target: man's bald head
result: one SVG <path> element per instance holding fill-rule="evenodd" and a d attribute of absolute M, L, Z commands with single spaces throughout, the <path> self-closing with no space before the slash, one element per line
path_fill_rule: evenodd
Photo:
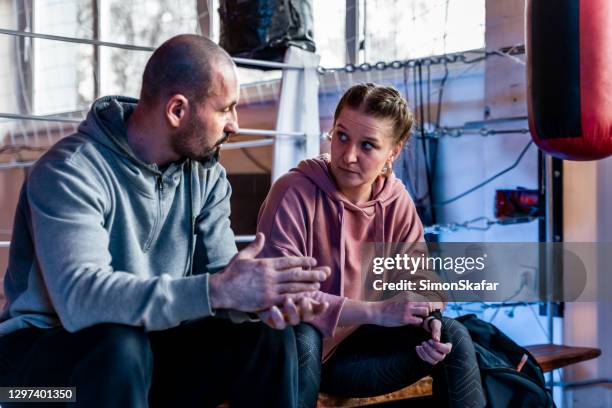
<path fill-rule="evenodd" d="M 219 70 L 234 69 L 234 64 L 230 56 L 220 47 L 208 38 L 197 35 L 185 34 L 176 36 L 168 40 L 156 49 L 146 65 L 143 77 L 140 100 L 144 103 L 153 105 L 157 102 L 177 93 L 182 94 L 190 100 L 196 102 L 202 101 L 208 94 L 215 71 Z"/>

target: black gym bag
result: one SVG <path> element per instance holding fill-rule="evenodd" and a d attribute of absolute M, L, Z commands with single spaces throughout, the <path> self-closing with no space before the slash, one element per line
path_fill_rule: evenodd
<path fill-rule="evenodd" d="M 474 344 L 484 390 L 487 400 L 487 407 L 493 408 L 526 407 L 537 407 L 554 408 L 555 406 L 550 390 L 546 389 L 542 369 L 529 351 L 517 344 L 494 325 L 477 318 L 473 313 L 457 318 L 468 330 Z M 522 366 L 519 371 L 518 366 Z"/>

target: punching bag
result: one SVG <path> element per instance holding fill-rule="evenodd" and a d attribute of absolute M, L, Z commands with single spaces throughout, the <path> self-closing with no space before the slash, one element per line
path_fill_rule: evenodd
<path fill-rule="evenodd" d="M 592 160 L 604 158 L 612 154 L 612 0 L 527 0 L 526 15 L 526 36 L 529 127 L 534 140 L 541 149 L 558 158 L 572 160 Z"/>

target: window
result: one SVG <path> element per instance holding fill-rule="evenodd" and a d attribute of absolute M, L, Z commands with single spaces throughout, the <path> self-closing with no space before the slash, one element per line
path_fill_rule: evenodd
<path fill-rule="evenodd" d="M 365 48 L 362 62 L 390 61 L 398 59 L 408 59 L 481 48 L 485 46 L 485 0 L 360 0 L 360 6 L 365 16 Z"/>
<path fill-rule="evenodd" d="M 320 65 L 326 67 L 334 67 L 343 66 L 347 63 L 346 52 L 345 27 L 345 19 L 346 5 L 344 0 L 340 1 L 313 0 L 314 37 L 317 49 L 317 53 L 321 56 Z"/>
<path fill-rule="evenodd" d="M 185 33 L 200 33 L 196 0 L 187 1 L 183 0 L 166 1 L 162 0 L 137 0 L 127 2 L 123 0 L 106 0 L 99 1 L 100 9 L 100 39 L 104 41 L 155 47 L 174 35 Z M 100 47 L 101 79 L 101 95 L 118 94 L 137 97 L 140 91 L 141 76 L 147 60 L 150 56 L 150 52 L 137 51 L 114 48 Z"/>

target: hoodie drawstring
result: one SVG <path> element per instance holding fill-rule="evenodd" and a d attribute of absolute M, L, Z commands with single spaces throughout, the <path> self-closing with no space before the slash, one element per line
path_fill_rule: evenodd
<path fill-rule="evenodd" d="M 344 220 L 345 212 L 345 208 L 344 204 L 341 200 L 339 203 L 340 207 L 339 215 L 340 231 L 340 267 L 342 271 L 344 270 L 346 257 L 346 226 Z M 340 296 L 344 296 L 344 273 L 341 272 L 339 282 L 340 286 L 339 291 Z"/>
<path fill-rule="evenodd" d="M 375 206 L 375 241 L 381 245 L 384 252 L 385 250 L 385 222 L 384 218 L 385 214 L 385 209 L 380 200 L 377 200 Z"/>

